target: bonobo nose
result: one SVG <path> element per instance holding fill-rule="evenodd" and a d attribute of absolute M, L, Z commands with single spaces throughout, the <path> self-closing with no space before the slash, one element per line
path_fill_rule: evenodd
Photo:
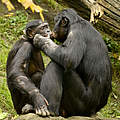
<path fill-rule="evenodd" d="M 46 33 L 48 36 L 49 38 L 51 34 L 51 30 L 47 30 Z"/>
<path fill-rule="evenodd" d="M 51 31 L 49 30 L 47 30 L 47 33 L 51 33 Z"/>

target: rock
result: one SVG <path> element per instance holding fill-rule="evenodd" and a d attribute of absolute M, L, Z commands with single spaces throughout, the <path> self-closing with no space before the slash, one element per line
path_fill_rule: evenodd
<path fill-rule="evenodd" d="M 23 115 L 22 115 L 18 117 L 15 119 L 13 120 L 118 120 L 116 119 L 109 119 L 111 118 L 107 119 L 105 118 L 103 119 L 104 118 L 92 117 L 87 117 L 77 116 L 73 116 L 68 118 L 64 118 L 60 116 L 58 117 L 41 117 L 38 115 L 31 113 Z"/>
<path fill-rule="evenodd" d="M 31 113 L 23 115 L 22 115 L 16 118 L 15 120 L 68 120 L 62 117 L 41 117 L 38 115 Z"/>

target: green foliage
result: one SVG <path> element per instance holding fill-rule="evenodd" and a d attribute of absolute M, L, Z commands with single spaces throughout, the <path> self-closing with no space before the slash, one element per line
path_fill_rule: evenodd
<path fill-rule="evenodd" d="M 120 59 L 119 61 L 120 56 L 120 52 L 118 53 L 111 53 L 109 54 L 111 59 L 112 66 L 114 70 L 114 72 L 115 70 L 117 74 L 118 73 L 120 77 Z"/>
<path fill-rule="evenodd" d="M 113 71 L 113 77 L 112 88 L 112 92 L 109 98 L 108 103 L 102 110 L 98 113 L 100 117 L 113 117 L 120 118 L 120 95 L 119 91 L 120 85 L 120 62 L 119 58 L 120 54 L 120 46 L 118 42 L 108 38 L 109 37 L 104 36 L 103 38 L 107 46 L 109 51 L 109 55 L 111 60 Z"/>
<path fill-rule="evenodd" d="M 11 107 L 12 109 L 13 110 L 12 103 L 11 99 L 10 94 L 7 88 L 5 76 L 6 76 L 5 72 L 6 62 L 6 56 L 9 50 L 8 49 L 5 44 L 3 40 L 0 39 L 0 45 L 4 45 L 2 46 L 0 46 L 0 52 L 1 50 L 0 55 L 0 109 L 4 109 L 5 111 L 9 111 L 11 113 Z M 4 116 L 8 114 L 7 113 L 3 113 L 3 115 L 1 111 L 0 115 L 1 113 L 0 117 L 6 117 Z M 12 110 L 12 112 L 13 114 L 14 112 Z"/>
<path fill-rule="evenodd" d="M 7 86 L 6 79 L 6 71 L 5 73 L 6 66 L 6 62 L 8 53 L 12 45 L 15 41 L 19 39 L 20 35 L 24 34 L 23 33 L 23 30 L 28 20 L 27 17 L 23 11 L 16 11 L 16 14 L 15 12 L 14 16 L 7 17 L 5 16 L 0 17 L 0 110 L 3 110 L 3 112 L 0 112 L 0 118 L 5 118 L 7 115 L 7 113 L 10 113 L 14 115 L 16 114 L 15 110 L 14 110 L 11 98 L 10 93 Z"/>
<path fill-rule="evenodd" d="M 54 0 L 48 0 L 48 2 L 52 8 L 60 10 L 62 10 L 64 7 L 59 4 L 59 3 Z"/>
<path fill-rule="evenodd" d="M 111 38 L 109 38 L 105 36 L 103 38 L 108 48 L 109 52 L 115 52 L 113 53 L 120 52 L 120 44 L 119 46 L 118 42 L 115 41 L 110 39 Z"/>
<path fill-rule="evenodd" d="M 40 0 L 36 0 L 36 2 L 40 3 L 42 1 Z"/>
<path fill-rule="evenodd" d="M 8 88 L 6 82 L 5 76 L 3 77 L 1 77 L 0 82 L 1 83 L 0 86 L 0 110 L 1 108 L 4 112 L 8 113 L 7 112 L 15 115 L 16 114 L 14 110 L 11 98 L 10 94 L 8 90 Z"/>
<path fill-rule="evenodd" d="M 110 54 L 109 53 L 113 67 L 117 69 L 119 72 L 120 70 L 120 59 L 119 61 L 120 57 L 120 44 L 118 42 L 111 39 L 105 36 L 103 38 L 108 48 L 108 52 L 109 50 Z"/>
<path fill-rule="evenodd" d="M 109 54 L 111 60 L 113 71 L 113 77 L 112 88 L 112 92 L 109 98 L 108 103 L 101 111 L 99 114 L 100 116 L 109 117 L 113 117 L 120 118 L 120 95 L 119 91 L 120 85 L 120 58 L 119 60 L 120 56 L 120 45 L 118 41 L 115 41 L 111 39 L 106 36 L 103 37 L 103 38 L 108 48 Z"/>
<path fill-rule="evenodd" d="M 8 115 L 8 113 L 4 113 L 0 112 L 0 120 L 1 120 L 5 119 Z"/>
<path fill-rule="evenodd" d="M 98 115 L 101 117 L 111 118 L 112 116 L 112 118 L 117 117 L 115 118 L 120 118 L 120 92 L 119 94 L 120 81 L 116 80 L 119 79 L 117 77 L 113 75 L 113 79 L 117 79 L 115 80 L 117 81 L 113 80 L 112 85 L 112 89 L 113 89 L 111 94 L 108 100 L 108 102 L 106 106 L 102 109 L 100 110 L 102 111 L 98 112 Z"/>
<path fill-rule="evenodd" d="M 5 18 L 1 17 L 0 18 L 0 31 L 1 31 L 0 35 L 6 42 L 6 40 L 10 42 L 11 44 L 11 42 L 16 41 L 16 37 L 18 39 L 21 34 L 22 36 L 23 32 L 22 30 L 24 29 L 25 25 L 27 22 L 27 15 L 26 17 L 25 13 L 18 11 L 16 11 L 15 15 L 10 17 L 3 17 Z"/>

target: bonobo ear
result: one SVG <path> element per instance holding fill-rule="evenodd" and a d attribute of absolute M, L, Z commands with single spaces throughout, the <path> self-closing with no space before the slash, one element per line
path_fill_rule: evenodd
<path fill-rule="evenodd" d="M 31 39 L 33 39 L 35 34 L 34 29 L 31 28 L 27 28 L 26 33 L 27 37 Z"/>

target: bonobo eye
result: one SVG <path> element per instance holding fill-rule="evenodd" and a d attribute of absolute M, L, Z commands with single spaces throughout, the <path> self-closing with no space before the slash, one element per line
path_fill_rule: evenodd
<path fill-rule="evenodd" d="M 44 30 L 44 26 L 42 26 L 41 25 L 40 30 Z"/>
<path fill-rule="evenodd" d="M 68 19 L 65 17 L 63 17 L 61 21 L 61 26 L 66 26 L 68 23 Z"/>
<path fill-rule="evenodd" d="M 44 28 L 48 28 L 48 25 L 45 25 Z"/>

